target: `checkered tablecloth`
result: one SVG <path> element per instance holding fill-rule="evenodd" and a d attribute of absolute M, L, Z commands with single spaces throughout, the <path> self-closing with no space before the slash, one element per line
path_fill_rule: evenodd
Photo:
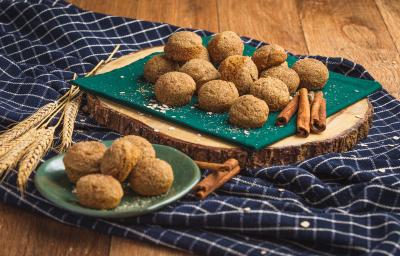
<path fill-rule="evenodd" d="M 340 154 L 330 154 L 310 159 L 299 164 L 244 171 L 204 201 L 199 201 L 191 194 L 155 213 L 131 219 L 127 222 L 118 222 L 75 215 L 54 206 L 39 194 L 31 179 L 24 199 L 15 188 L 16 176 L 14 171 L 0 184 L 0 197 L 3 202 L 32 210 L 66 224 L 87 228 L 103 233 L 148 241 L 204 255 L 358 255 L 362 254 L 385 255 L 400 254 L 400 102 L 383 90 L 369 96 L 375 111 L 372 128 L 367 139 L 363 140 L 351 151 Z M 162 45 L 171 33 L 182 29 L 171 25 L 109 16 L 81 10 L 63 1 L 37 0 L 14 1 L 2 0 L 0 6 L 0 127 L 4 129 L 9 125 L 28 116 L 41 106 L 60 97 L 71 86 L 67 83 L 75 72 L 82 75 L 110 53 L 116 44 L 121 44 L 121 48 L 116 57 L 148 47 Z M 112 139 L 120 136 L 99 126 L 86 115 L 79 114 L 76 125 L 75 141 L 91 139 Z M 365 79 L 373 79 L 362 66 L 340 58 L 315 57 L 327 63 L 330 70 Z M 263 43 L 243 37 L 245 43 L 258 47 Z M 200 35 L 211 35 L 208 31 L 194 30 Z"/>

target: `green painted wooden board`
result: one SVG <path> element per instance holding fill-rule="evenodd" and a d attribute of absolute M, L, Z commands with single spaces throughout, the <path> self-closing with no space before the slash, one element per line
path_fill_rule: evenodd
<path fill-rule="evenodd" d="M 210 114 L 201 110 L 196 107 L 197 97 L 193 97 L 192 101 L 187 106 L 166 109 L 162 107 L 157 107 L 157 103 L 154 96 L 152 84 L 143 80 L 143 68 L 145 63 L 153 56 L 160 53 L 154 53 L 146 57 L 121 68 L 102 74 L 91 77 L 77 79 L 73 83 L 79 86 L 84 90 L 116 102 L 139 110 L 176 123 L 184 125 L 196 130 L 206 133 L 247 148 L 259 150 L 275 142 L 292 135 L 296 133 L 296 117 L 292 118 L 288 125 L 281 127 L 277 127 L 274 125 L 278 112 L 271 113 L 266 123 L 260 128 L 247 130 L 233 126 L 228 123 L 228 114 Z M 327 115 L 330 116 L 339 111 L 368 96 L 370 94 L 382 88 L 378 82 L 347 77 L 338 73 L 330 72 L 330 78 L 323 90 L 327 101 Z M 245 44 L 244 55 L 251 56 L 256 48 Z M 288 61 L 290 67 L 298 58 L 289 55 Z M 203 38 L 205 46 L 208 42 L 209 38 Z"/>
<path fill-rule="evenodd" d="M 126 218 L 140 215 L 152 212 L 164 206 L 177 200 L 187 194 L 200 179 L 201 174 L 199 169 L 192 159 L 183 153 L 173 148 L 166 146 L 154 144 L 153 146 L 156 152 L 157 157 L 168 162 L 172 166 L 174 175 L 174 181 L 172 186 L 168 193 L 160 196 L 146 197 L 135 194 L 129 187 L 127 182 L 123 183 L 124 192 L 124 196 L 120 204 L 117 208 L 109 210 L 99 210 L 87 208 L 80 205 L 73 191 L 74 185 L 67 178 L 63 162 L 63 154 L 58 155 L 44 162 L 38 169 L 35 175 L 35 186 L 44 197 L 59 207 L 75 213 L 96 217 L 107 218 Z M 103 141 L 107 147 L 111 145 L 112 141 Z"/>

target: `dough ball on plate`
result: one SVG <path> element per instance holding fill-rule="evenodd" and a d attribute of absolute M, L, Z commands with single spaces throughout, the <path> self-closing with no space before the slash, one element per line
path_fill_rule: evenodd
<path fill-rule="evenodd" d="M 106 175 L 110 175 L 117 179 L 118 181 L 122 182 L 126 179 L 141 157 L 142 151 L 127 140 L 117 139 L 112 144 L 106 151 L 101 161 L 101 173 Z"/>
<path fill-rule="evenodd" d="M 196 89 L 196 84 L 194 80 L 188 75 L 184 73 L 180 72 L 170 72 L 161 76 L 157 81 L 154 88 L 156 98 L 160 103 L 165 104 L 171 106 L 181 106 L 185 105 L 189 103 Z"/>
<path fill-rule="evenodd" d="M 240 95 L 247 94 L 249 93 L 250 88 L 254 81 L 258 79 L 258 71 L 256 66 L 249 56 L 243 56 L 236 55 L 227 57 L 219 66 L 219 71 L 221 75 L 221 79 L 227 81 L 233 82 L 237 88 Z"/>
<path fill-rule="evenodd" d="M 86 207 L 97 209 L 111 209 L 117 207 L 120 203 L 123 196 L 123 190 L 121 185 L 116 179 L 111 176 L 99 174 L 90 174 L 79 179 L 76 184 L 76 195 L 80 204 Z"/>
<path fill-rule="evenodd" d="M 326 66 L 320 61 L 315 59 L 309 58 L 305 58 L 307 59 L 302 59 L 297 61 L 292 67 L 296 72 L 299 76 L 300 80 L 300 88 L 306 88 L 309 90 L 318 90 L 323 88 L 328 80 L 329 76 L 329 72 Z"/>
<path fill-rule="evenodd" d="M 260 72 L 268 68 L 279 65 L 286 61 L 287 57 L 287 55 L 285 51 L 281 46 L 274 44 L 269 44 L 271 45 L 266 45 L 259 48 L 255 51 L 252 57 L 252 59 L 256 65 L 259 71 Z"/>
<path fill-rule="evenodd" d="M 266 103 L 262 100 L 257 98 L 252 95 L 243 95 L 236 100 L 231 107 L 229 111 L 229 119 L 230 123 L 238 126 L 244 128 L 255 128 L 262 127 L 267 120 L 268 119 L 269 109 Z"/>
<path fill-rule="evenodd" d="M 204 52 L 205 47 L 202 45 L 202 41 L 201 37 L 194 33 L 189 31 L 180 31 L 182 32 L 177 32 L 171 35 L 168 40 L 164 48 L 164 51 L 167 58 L 179 62 L 185 62 L 195 58 L 205 58 L 205 50 Z"/>
<path fill-rule="evenodd" d="M 290 100 L 290 96 L 288 88 L 285 83 L 280 80 L 276 78 L 270 77 L 261 78 L 254 83 L 250 90 L 251 94 L 263 100 L 268 104 L 269 110 L 273 112 L 281 110 L 288 104 Z"/>
<path fill-rule="evenodd" d="M 149 141 L 142 137 L 133 135 L 130 135 L 120 138 L 120 140 L 125 140 L 131 143 L 137 148 L 141 150 L 141 159 L 146 158 L 154 158 L 156 157 L 156 153 L 152 145 Z"/>
<path fill-rule="evenodd" d="M 235 55 L 242 55 L 243 53 L 244 45 L 239 36 L 235 32 L 229 31 L 225 31 L 215 35 L 208 44 L 207 48 L 211 59 L 214 63 L 218 64 L 225 59 L 230 56 Z"/>
<path fill-rule="evenodd" d="M 260 76 L 262 78 L 271 77 L 276 78 L 280 80 L 286 84 L 289 90 L 289 93 L 292 94 L 296 92 L 300 82 L 300 79 L 297 73 L 292 69 L 286 66 L 287 67 L 281 65 L 273 67 L 272 67 L 262 72 Z"/>
<path fill-rule="evenodd" d="M 166 73 L 177 70 L 180 66 L 175 62 L 168 59 L 163 55 L 155 55 L 157 56 L 153 56 L 150 60 L 148 60 L 144 66 L 144 76 L 146 80 L 152 83 L 155 83 L 160 76 Z"/>
<path fill-rule="evenodd" d="M 83 142 L 79 142 L 71 146 L 67 151 L 63 159 L 64 164 L 66 173 L 70 181 L 74 183 L 81 177 L 89 174 L 96 173 L 100 172 L 100 161 L 102 158 L 106 149 L 105 145 L 103 143 L 95 141 L 85 141 Z"/>
<path fill-rule="evenodd" d="M 192 59 L 184 64 L 180 69 L 179 71 L 187 74 L 193 78 L 196 83 L 197 89 L 198 91 L 202 85 L 207 82 L 212 80 L 219 79 L 220 75 L 217 69 L 209 62 L 205 60 L 201 59 Z"/>
<path fill-rule="evenodd" d="M 233 103 L 239 96 L 238 90 L 232 82 L 225 81 L 221 80 L 213 80 L 203 85 L 199 91 L 198 98 L 200 108 L 206 111 L 217 112 L 224 112 L 228 111 L 230 107 Z"/>
<path fill-rule="evenodd" d="M 152 196 L 161 195 L 167 193 L 173 183 L 174 177 L 172 167 L 166 162 L 162 160 L 154 158 L 148 158 L 140 161 L 132 172 L 130 176 L 130 185 L 133 191 L 141 195 L 146 196 Z"/>

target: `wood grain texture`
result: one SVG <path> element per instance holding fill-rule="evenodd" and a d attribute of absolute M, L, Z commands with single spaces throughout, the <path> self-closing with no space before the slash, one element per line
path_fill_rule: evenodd
<path fill-rule="evenodd" d="M 379 10 L 380 11 L 389 31 L 396 46 L 399 53 L 400 53 L 400 1 L 398 0 L 375 0 Z"/>
<path fill-rule="evenodd" d="M 18 256 L 25 255 L 85 255 L 102 256 L 108 254 L 110 243 L 110 237 L 85 229 L 63 225 L 57 222 L 39 214 L 21 210 L 13 207 L 0 204 L 0 230 L 2 237 L 0 240 L 0 255 Z"/>
<path fill-rule="evenodd" d="M 279 44 L 286 49 L 295 53 L 302 54 L 307 54 L 307 49 L 298 14 L 296 5 L 294 0 L 277 1 L 275 0 L 251 1 L 251 5 L 248 1 L 234 0 L 218 0 L 218 10 L 220 31 L 231 30 L 241 35 L 267 42 Z"/>
<path fill-rule="evenodd" d="M 400 59 L 399 55 L 380 13 L 373 0 L 357 1 L 340 0 L 318 1 L 307 1 L 298 0 L 298 7 L 308 48 L 311 55 L 316 54 L 328 56 L 342 56 L 361 64 L 391 93 L 396 97 L 400 97 L 400 92 L 398 84 L 400 79 L 400 71 L 399 67 Z"/>

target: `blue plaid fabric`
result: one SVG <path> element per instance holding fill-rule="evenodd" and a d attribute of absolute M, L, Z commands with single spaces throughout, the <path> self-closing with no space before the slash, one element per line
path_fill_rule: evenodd
<path fill-rule="evenodd" d="M 65 224 L 83 227 L 107 234 L 148 241 L 204 255 L 358 255 L 362 254 L 381 255 L 400 254 L 400 103 L 382 89 L 370 96 L 375 113 L 369 136 L 350 151 L 342 154 L 330 154 L 310 159 L 296 165 L 244 170 L 236 177 L 204 201 L 199 201 L 191 194 L 155 213 L 118 222 L 75 215 L 54 206 L 40 195 L 30 179 L 27 192 L 23 199 L 16 188 L 16 173 L 12 172 L 0 185 L 0 197 L 3 202 L 38 212 Z M 0 121 L 1 129 L 32 114 L 39 107 L 58 98 L 67 91 L 74 72 L 82 75 L 110 53 L 116 44 L 121 44 L 121 48 L 116 57 L 145 48 L 163 44 L 171 33 L 182 29 L 171 25 L 109 16 L 81 10 L 63 1 L 37 0 L 18 1 L 4 0 L 0 3 Z M 93 139 L 112 139 L 120 136 L 97 125 L 87 115 L 78 114 L 74 141 Z M 326 63 L 331 70 L 351 76 L 366 79 L 373 79 L 363 67 L 345 59 L 314 56 Z M 247 38 L 242 38 L 246 43 L 258 47 L 264 43 Z M 194 30 L 200 35 L 211 35 L 208 31 Z"/>

